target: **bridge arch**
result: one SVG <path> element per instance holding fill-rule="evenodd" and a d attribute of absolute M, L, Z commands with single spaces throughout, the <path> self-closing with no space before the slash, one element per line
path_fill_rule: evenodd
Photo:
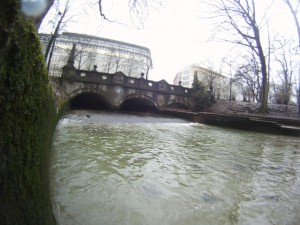
<path fill-rule="evenodd" d="M 72 109 L 97 109 L 112 110 L 113 108 L 112 102 L 108 99 L 103 91 L 97 89 L 93 89 L 81 88 L 83 89 L 78 89 L 72 92 L 70 95 L 69 101 Z"/>
<path fill-rule="evenodd" d="M 124 98 L 120 105 L 120 110 L 135 111 L 153 112 L 157 110 L 157 105 L 155 101 L 150 97 L 146 95 L 140 94 L 132 94 Z"/>
<path fill-rule="evenodd" d="M 64 72 L 64 76 L 62 76 L 62 80 L 59 80 L 60 85 L 63 92 L 63 102 L 71 102 L 87 96 L 92 99 L 96 99 L 108 105 L 113 110 L 123 109 L 130 106 L 136 106 L 141 105 L 145 108 L 151 109 L 152 111 L 161 110 L 165 108 L 184 109 L 191 109 L 190 96 L 190 90 L 181 86 L 171 85 L 165 82 L 158 82 L 145 80 L 143 79 L 128 77 L 123 74 L 116 73 L 116 74 L 101 73 L 92 71 L 78 70 L 70 70 L 68 73 L 68 68 Z M 80 96 L 77 99 L 76 96 Z M 92 93 L 97 95 L 90 94 Z"/>

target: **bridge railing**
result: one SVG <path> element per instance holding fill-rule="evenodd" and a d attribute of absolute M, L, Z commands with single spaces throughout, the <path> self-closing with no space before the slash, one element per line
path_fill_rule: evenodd
<path fill-rule="evenodd" d="M 157 81 L 153 81 L 140 78 L 131 77 L 127 76 L 121 72 L 114 73 L 114 74 L 109 73 L 105 73 L 94 71 L 80 70 L 76 70 L 68 74 L 70 75 L 63 74 L 62 79 L 72 81 L 76 81 L 86 83 L 91 83 L 111 85 L 119 85 L 125 87 L 129 87 L 137 89 L 152 91 L 160 92 L 177 95 L 184 96 L 190 96 L 192 89 L 183 87 L 180 85 L 172 85 L 168 84 L 165 80 Z"/>

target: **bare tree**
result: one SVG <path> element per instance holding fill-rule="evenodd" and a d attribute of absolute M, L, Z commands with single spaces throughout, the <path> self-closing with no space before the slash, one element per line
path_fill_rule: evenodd
<path fill-rule="evenodd" d="M 78 42 L 76 47 L 76 51 L 74 60 L 75 60 L 77 65 L 77 69 L 81 69 L 85 67 L 88 71 L 89 70 L 95 65 L 92 63 L 95 63 L 97 54 L 96 52 L 92 53 L 90 51 L 88 48 L 90 47 L 90 44 L 93 40 L 93 38 L 86 37 Z M 69 56 L 69 53 L 68 54 Z"/>
<path fill-rule="evenodd" d="M 96 58 L 97 54 L 93 52 L 89 52 L 88 51 L 86 60 L 85 65 L 87 66 L 85 66 L 87 70 L 91 70 L 96 63 Z"/>
<path fill-rule="evenodd" d="M 109 54 L 106 55 L 106 60 L 105 71 L 106 73 L 110 73 L 110 72 L 114 65 L 114 57 L 116 53 L 116 50 L 111 48 L 110 50 L 109 48 Z"/>
<path fill-rule="evenodd" d="M 47 69 L 49 70 L 53 53 L 54 51 L 56 38 L 58 37 L 59 33 L 69 20 L 65 21 L 64 20 L 67 13 L 69 9 L 69 4 L 70 0 L 67 0 L 63 12 L 58 11 L 57 15 L 57 19 L 58 21 L 55 28 L 53 33 L 51 36 L 46 48 L 45 55 L 45 59 L 47 63 Z"/>
<path fill-rule="evenodd" d="M 115 64 L 115 72 L 119 72 L 118 71 L 122 65 L 122 51 L 120 46 L 119 48 L 116 52 L 115 50 L 115 53 L 113 57 L 113 60 Z"/>
<path fill-rule="evenodd" d="M 212 2 L 206 3 L 212 6 L 216 9 L 215 14 L 223 18 L 223 23 L 218 27 L 224 31 L 229 31 L 233 29 L 240 39 L 235 38 L 230 40 L 226 40 L 226 41 L 243 46 L 251 50 L 258 58 L 260 63 L 261 81 L 261 92 L 259 112 L 266 113 L 268 109 L 268 93 L 269 87 L 268 80 L 267 65 L 262 42 L 261 37 L 261 26 L 262 22 L 258 21 L 258 17 L 254 0 L 218 0 Z M 261 19 L 264 20 L 265 18 Z"/>
<path fill-rule="evenodd" d="M 74 60 L 78 61 L 78 64 L 77 69 L 80 70 L 82 68 L 86 61 L 83 60 L 83 55 L 84 51 L 80 51 L 78 54 L 79 59 L 76 58 L 76 56 Z"/>
<path fill-rule="evenodd" d="M 226 77 L 222 75 L 222 67 L 221 65 L 218 70 L 215 65 L 211 60 L 212 59 L 207 59 L 201 64 L 205 65 L 205 68 L 202 68 L 201 77 L 203 77 L 202 81 L 213 97 L 216 97 L 217 99 L 224 98 L 225 94 L 225 89 L 227 89 L 227 83 L 225 78 Z"/>
<path fill-rule="evenodd" d="M 299 13 L 300 7 L 300 2 L 299 0 L 295 0 L 293 5 L 292 0 L 283 0 L 287 5 L 288 6 L 290 11 L 291 11 L 295 24 L 297 30 L 298 38 L 298 46 L 300 49 L 300 22 L 297 15 Z"/>
<path fill-rule="evenodd" d="M 70 46 L 66 48 L 65 47 L 63 48 L 59 46 L 56 45 L 54 50 L 52 59 L 51 60 L 51 64 L 49 68 L 49 74 L 53 75 L 54 76 L 61 76 L 62 68 L 65 64 L 69 58 L 71 51 L 71 46 Z"/>
<path fill-rule="evenodd" d="M 212 67 L 209 67 L 208 69 L 203 72 L 204 79 L 208 89 L 213 95 L 214 93 L 217 79 L 220 75 L 215 72 L 214 72 Z"/>
<path fill-rule="evenodd" d="M 240 84 L 242 88 L 243 99 L 244 101 L 248 101 L 259 102 L 260 100 L 261 82 L 260 84 L 261 79 L 260 74 L 261 76 L 259 63 L 255 56 L 255 55 L 250 56 L 250 57 L 247 55 L 243 57 L 245 59 L 245 63 L 241 65 L 237 68 L 234 80 Z"/>
<path fill-rule="evenodd" d="M 74 61 L 75 60 L 77 65 L 77 69 L 80 70 L 84 68 L 84 65 L 86 70 L 91 70 L 91 69 L 95 63 L 95 59 L 96 55 L 95 53 L 89 52 L 86 53 L 82 47 L 82 49 L 78 51 L 75 55 Z"/>
<path fill-rule="evenodd" d="M 128 0 L 128 8 L 130 16 L 131 17 L 135 16 L 135 19 L 139 21 L 137 22 L 142 25 L 143 25 L 144 22 L 148 15 L 148 10 L 149 6 L 148 1 L 150 0 Z M 121 21 L 116 21 L 111 18 L 108 17 L 104 11 L 103 5 L 103 1 L 102 0 L 98 0 L 98 5 L 100 16 L 105 20 L 110 22 L 114 22 L 121 23 Z M 161 1 L 159 0 L 151 0 L 151 4 L 153 4 L 155 2 L 156 2 L 160 5 L 161 5 Z"/>
<path fill-rule="evenodd" d="M 140 61 L 139 62 L 139 63 L 141 71 L 145 73 L 145 79 L 147 79 L 148 81 L 149 73 L 150 68 L 152 68 L 152 63 L 151 58 L 150 60 L 147 56 L 145 61 L 144 59 Z"/>
<path fill-rule="evenodd" d="M 136 64 L 136 58 L 134 54 L 132 53 L 131 53 L 129 58 L 127 60 L 126 65 L 128 72 L 126 75 L 128 76 L 132 76 L 131 75 L 134 70 L 134 68 Z"/>
<path fill-rule="evenodd" d="M 297 15 L 299 13 L 300 7 L 300 2 L 299 0 L 295 0 L 293 5 L 293 1 L 291 0 L 283 0 L 287 5 L 289 9 L 292 14 L 295 24 L 297 30 L 298 38 L 298 55 L 300 52 L 300 22 Z M 298 113 L 300 113 L 300 60 L 299 58 L 298 67 Z"/>
<path fill-rule="evenodd" d="M 148 4 L 149 0 L 127 0 L 128 2 L 128 7 L 130 15 L 135 15 L 139 21 L 139 23 L 143 24 L 145 20 L 148 15 L 148 10 L 150 5 Z M 36 25 L 37 29 L 38 30 L 43 20 L 49 11 L 55 1 L 56 0 L 46 0 L 46 5 L 43 13 L 37 17 L 33 18 Z M 96 3 L 98 6 L 99 12 L 101 17 L 105 20 L 112 22 L 117 22 L 115 21 L 114 21 L 106 15 L 106 12 L 109 11 L 104 9 L 102 0 L 98 0 Z M 161 0 L 151 0 L 151 6 L 158 5 L 160 8 L 163 4 Z M 90 0 L 85 0 L 87 4 L 90 4 L 92 8 L 96 8 L 95 7 L 95 1 Z M 38 1 L 31 0 L 27 1 L 34 3 Z M 21 1 L 28 2 L 24 0 L 23 0 Z M 117 23 L 121 23 L 120 21 Z"/>
<path fill-rule="evenodd" d="M 278 74 L 279 79 L 280 77 L 281 84 L 279 85 L 280 91 L 274 94 L 277 98 L 276 102 L 283 104 L 289 104 L 292 92 L 293 78 L 294 70 L 293 51 L 293 47 L 291 43 L 290 43 L 286 40 L 278 40 L 277 42 L 279 46 L 278 50 L 275 55 L 275 59 L 276 61 L 279 65 Z"/>

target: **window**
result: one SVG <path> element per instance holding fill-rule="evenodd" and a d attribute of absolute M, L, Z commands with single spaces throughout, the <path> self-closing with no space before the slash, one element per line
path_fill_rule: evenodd
<path fill-rule="evenodd" d="M 183 76 L 182 80 L 184 81 L 188 81 L 189 80 L 189 76 Z"/>
<path fill-rule="evenodd" d="M 182 72 L 184 76 L 185 75 L 186 75 L 190 73 L 190 70 L 187 70 Z"/>

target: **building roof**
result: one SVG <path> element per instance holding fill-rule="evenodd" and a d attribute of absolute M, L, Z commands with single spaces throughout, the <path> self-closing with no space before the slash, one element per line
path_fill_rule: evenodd
<path fill-rule="evenodd" d="M 215 74 L 221 77 L 225 77 L 223 78 L 227 77 L 223 75 L 210 69 L 206 68 L 203 67 L 198 64 L 191 64 L 179 70 L 176 74 L 177 76 L 179 73 L 192 68 L 199 70 L 205 71 L 206 72 Z"/>
<path fill-rule="evenodd" d="M 150 54 L 150 49 L 146 47 L 134 44 L 121 41 L 119 41 L 112 39 L 105 38 L 91 35 L 75 33 L 68 32 L 64 32 L 60 35 L 67 36 L 75 38 L 81 38 L 92 39 L 101 41 L 105 42 L 109 42 L 121 45 L 123 45 L 136 48 L 142 49 L 149 52 Z M 42 33 L 39 35 L 49 35 L 51 34 Z"/>

